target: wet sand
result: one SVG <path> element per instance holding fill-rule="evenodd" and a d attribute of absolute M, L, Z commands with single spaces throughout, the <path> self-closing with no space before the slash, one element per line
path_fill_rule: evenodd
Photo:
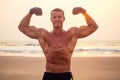
<path fill-rule="evenodd" d="M 74 80 L 120 80 L 120 57 L 72 57 L 71 70 L 73 72 Z M 42 77 L 45 70 L 45 58 L 43 57 L 18 57 L 4 56 L 0 56 L 0 80 L 42 80 Z"/>

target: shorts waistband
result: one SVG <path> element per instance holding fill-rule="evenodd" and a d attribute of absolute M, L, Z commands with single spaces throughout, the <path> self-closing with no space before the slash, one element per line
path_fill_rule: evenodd
<path fill-rule="evenodd" d="M 72 72 L 69 72 L 57 73 L 45 72 L 43 78 L 43 80 L 73 80 Z"/>

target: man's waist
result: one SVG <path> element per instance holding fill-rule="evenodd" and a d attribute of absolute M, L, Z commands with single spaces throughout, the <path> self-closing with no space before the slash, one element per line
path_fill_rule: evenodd
<path fill-rule="evenodd" d="M 61 65 L 49 64 L 50 65 L 46 65 L 46 72 L 57 73 L 66 72 L 70 72 L 70 65 Z"/>
<path fill-rule="evenodd" d="M 51 73 L 69 73 L 71 71 L 69 70 L 53 70 L 47 69 L 46 72 Z"/>

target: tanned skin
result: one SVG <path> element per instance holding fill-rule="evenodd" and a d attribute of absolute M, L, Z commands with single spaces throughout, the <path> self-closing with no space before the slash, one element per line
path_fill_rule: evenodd
<path fill-rule="evenodd" d="M 74 48 L 76 44 L 77 40 L 85 37 L 88 36 L 97 30 L 98 27 L 96 23 L 84 9 L 80 7 L 75 7 L 72 12 L 73 12 L 73 15 L 76 15 L 82 13 L 84 17 L 87 24 L 87 26 L 73 27 L 66 31 L 63 28 L 63 23 L 65 19 L 64 12 L 62 11 L 57 10 L 53 10 L 51 13 L 51 21 L 53 25 L 53 30 L 50 32 L 42 28 L 37 28 L 34 26 L 30 26 L 30 22 L 31 18 L 34 13 L 30 13 L 30 12 L 23 18 L 18 27 L 21 32 L 22 32 L 29 37 L 33 39 L 37 39 L 38 40 L 41 47 L 43 51 L 46 58 L 46 72 L 57 73 L 66 72 L 70 72 L 71 57 L 73 53 Z"/>

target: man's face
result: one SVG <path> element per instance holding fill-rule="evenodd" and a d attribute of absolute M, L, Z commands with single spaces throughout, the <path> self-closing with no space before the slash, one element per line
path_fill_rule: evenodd
<path fill-rule="evenodd" d="M 65 19 L 64 14 L 63 12 L 57 11 L 53 11 L 51 14 L 51 20 L 53 24 L 54 28 L 59 28 L 63 26 L 63 23 Z"/>

